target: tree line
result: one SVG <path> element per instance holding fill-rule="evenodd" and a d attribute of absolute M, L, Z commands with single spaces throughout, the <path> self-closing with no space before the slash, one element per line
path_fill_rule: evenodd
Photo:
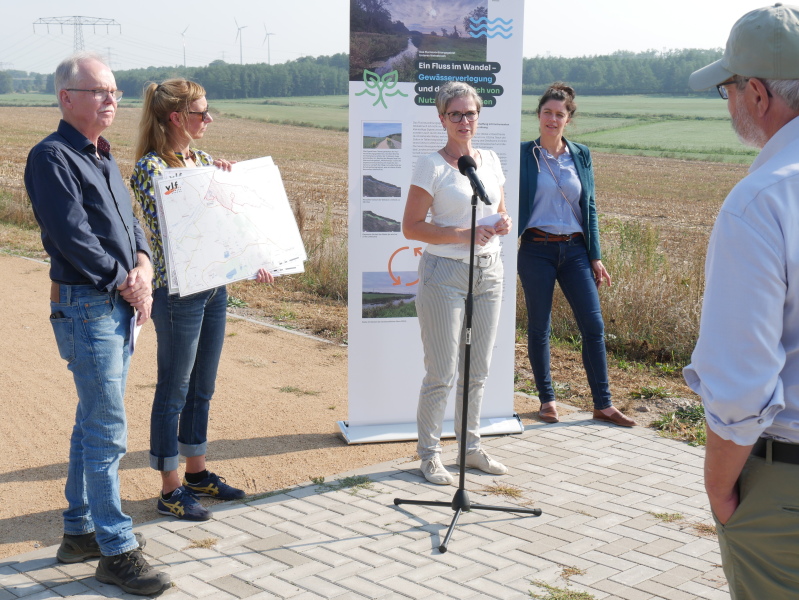
<path fill-rule="evenodd" d="M 540 95 L 550 83 L 559 80 L 564 81 L 576 89 L 580 95 L 653 94 L 687 94 L 692 92 L 687 83 L 689 75 L 694 71 L 722 57 L 722 49 L 681 49 L 662 52 L 653 50 L 636 53 L 625 51 L 618 51 L 610 55 L 569 58 L 539 56 L 523 59 L 523 94 Z"/>
<path fill-rule="evenodd" d="M 144 87 L 149 82 L 160 82 L 168 78 L 183 77 L 200 83 L 206 90 L 209 99 L 224 99 L 327 95 L 342 95 L 348 93 L 348 54 L 340 53 L 331 56 L 303 57 L 285 63 L 270 65 L 264 63 L 239 65 L 217 60 L 206 66 L 185 68 L 181 66 L 155 67 L 126 70 L 114 70 L 117 87 L 125 92 L 126 98 L 140 98 Z M 53 74 L 43 75 L 20 71 L 6 72 L 0 71 L 0 94 L 15 92 L 33 92 L 54 93 Z"/>
<path fill-rule="evenodd" d="M 582 95 L 651 94 L 691 94 L 687 81 L 690 73 L 721 57 L 721 49 L 682 49 L 662 52 L 652 50 L 638 53 L 619 51 L 609 55 L 572 58 L 540 56 L 523 59 L 523 94 L 538 95 L 553 81 L 561 80 L 570 84 Z M 144 85 L 151 81 L 159 82 L 170 77 L 186 77 L 204 86 L 210 99 L 221 99 L 329 95 L 348 94 L 349 60 L 348 54 L 340 53 L 331 56 L 305 57 L 277 65 L 257 64 L 236 65 L 217 60 L 204 67 L 157 67 L 115 71 L 117 86 L 125 91 L 126 97 L 140 97 Z M 16 91 L 53 93 L 53 76 L 21 71 L 0 71 L 0 94 Z"/>
<path fill-rule="evenodd" d="M 303 57 L 289 62 L 273 65 L 263 63 L 239 65 L 217 60 L 204 67 L 151 67 L 144 69 L 114 71 L 118 88 L 125 90 L 126 96 L 140 97 L 145 84 L 149 82 L 159 82 L 172 77 L 183 77 L 199 83 L 205 88 L 209 99 L 221 99 L 332 95 L 340 95 L 348 93 L 348 56 L 342 52 L 333 56 Z"/>

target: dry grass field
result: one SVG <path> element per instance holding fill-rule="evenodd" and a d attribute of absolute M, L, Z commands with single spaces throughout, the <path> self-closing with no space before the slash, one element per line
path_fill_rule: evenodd
<path fill-rule="evenodd" d="M 611 381 L 617 404 L 653 389 L 655 396 L 690 397 L 679 373 L 695 338 L 702 291 L 702 267 L 708 235 L 721 202 L 733 185 L 745 175 L 746 166 L 594 153 L 605 262 L 614 278 L 613 289 L 601 292 L 611 346 L 620 353 L 611 358 Z M 253 314 L 341 342 L 346 341 L 347 181 L 347 133 L 271 124 L 236 118 L 218 118 L 199 145 L 216 157 L 239 160 L 271 155 L 279 166 L 305 240 L 310 258 L 305 275 L 280 278 L 273 288 L 242 283 L 231 286 L 231 294 L 246 302 Z M 56 108 L 0 108 L 0 249 L 31 255 L 42 255 L 21 181 L 28 148 L 54 129 L 59 115 Z M 575 330 L 561 297 L 553 317 L 554 331 L 568 342 L 554 349 L 553 373 L 562 397 L 586 406 L 590 399 L 576 349 Z M 134 142 L 139 109 L 121 108 L 108 135 L 124 177 L 132 171 Z M 528 390 L 532 387 L 522 335 L 517 352 L 517 389 Z M 520 324 L 525 320 L 522 305 L 517 311 Z M 521 414 L 538 407 L 519 407 Z"/>
<path fill-rule="evenodd" d="M 232 286 L 230 293 L 248 302 L 251 308 L 264 311 L 289 325 L 309 330 L 316 334 L 342 341 L 346 338 L 346 267 L 347 191 L 347 134 L 304 127 L 283 126 L 225 117 L 211 125 L 200 147 L 215 156 L 233 160 L 243 160 L 271 155 L 280 169 L 288 195 L 294 204 L 310 258 L 305 276 L 280 278 L 274 287 L 252 286 L 245 283 Z M 38 141 L 54 130 L 60 114 L 57 108 L 0 108 L 0 201 L 0 248 L 10 251 L 42 256 L 36 228 L 24 189 L 23 174 L 28 151 Z M 106 133 L 124 178 L 133 170 L 133 148 L 140 110 L 123 108 L 119 110 L 113 126 Z M 343 256 L 344 274 L 331 273 Z M 27 230 L 7 226 L 8 222 L 26 224 Z"/>

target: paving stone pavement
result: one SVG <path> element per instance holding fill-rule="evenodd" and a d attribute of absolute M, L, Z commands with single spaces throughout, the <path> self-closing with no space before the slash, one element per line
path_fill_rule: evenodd
<path fill-rule="evenodd" d="M 416 461 L 394 461 L 347 473 L 323 484 L 308 483 L 282 492 L 213 506 L 213 520 L 189 524 L 166 517 L 136 527 L 147 539 L 146 553 L 151 563 L 170 573 L 176 585 L 162 595 L 163 600 L 294 599 L 530 599 L 530 591 L 546 599 L 555 593 L 542 586 L 586 592 L 595 600 L 728 600 L 716 537 L 702 531 L 713 524 L 702 483 L 704 449 L 660 437 L 649 428 L 621 428 L 592 421 L 586 413 L 574 413 L 556 425 L 529 425 L 522 435 L 483 439 L 486 450 L 509 467 L 509 475 L 495 478 L 470 469 L 467 473 L 467 487 L 472 503 L 542 508 L 542 516 L 524 516 L 501 512 L 473 511 L 462 514 L 445 554 L 438 551 L 453 515 L 452 509 L 393 504 L 393 498 L 450 501 L 457 488 L 431 485 L 423 480 Z M 55 561 L 55 546 L 0 561 L 0 600 L 139 598 L 93 579 L 97 561 L 64 566 Z M 441 459 L 456 473 L 454 444 L 446 447 Z M 520 491 L 521 498 L 498 496 L 501 486 Z M 666 521 L 662 514 L 682 514 L 681 520 Z"/>

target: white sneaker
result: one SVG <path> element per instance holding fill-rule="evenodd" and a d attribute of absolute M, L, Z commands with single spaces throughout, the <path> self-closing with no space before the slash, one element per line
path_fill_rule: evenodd
<path fill-rule="evenodd" d="M 437 453 L 433 458 L 424 460 L 421 461 L 420 468 L 425 478 L 431 483 L 441 485 L 452 485 L 454 482 L 452 475 L 445 469 Z"/>
<path fill-rule="evenodd" d="M 492 458 L 482 449 L 478 449 L 477 451 L 466 455 L 466 467 L 477 469 L 486 473 L 497 475 L 505 475 L 508 471 L 507 467 Z"/>

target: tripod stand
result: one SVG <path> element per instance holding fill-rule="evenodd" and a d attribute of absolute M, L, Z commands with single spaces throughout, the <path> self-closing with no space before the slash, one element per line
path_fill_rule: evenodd
<path fill-rule="evenodd" d="M 541 508 L 530 509 L 510 507 L 491 506 L 471 503 L 465 487 L 467 422 L 471 347 L 473 302 L 473 274 L 476 224 L 476 213 L 478 190 L 482 191 L 482 184 L 478 189 L 470 176 L 474 190 L 471 200 L 471 235 L 469 272 L 465 316 L 466 333 L 465 337 L 463 387 L 463 402 L 459 451 L 460 463 L 459 486 L 450 502 L 394 499 L 394 505 L 408 504 L 413 505 L 451 507 L 455 512 L 448 530 L 443 541 L 439 547 L 440 553 L 445 553 L 453 531 L 462 513 L 472 510 L 482 510 L 531 514 L 537 516 L 542 514 Z M 467 158 L 471 160 L 471 165 L 475 164 L 471 157 L 463 156 L 458 162 L 459 170 L 466 176 L 465 170 L 470 166 L 467 160 L 462 168 L 461 162 Z M 481 195 L 484 202 L 490 204 L 483 190 Z"/>

